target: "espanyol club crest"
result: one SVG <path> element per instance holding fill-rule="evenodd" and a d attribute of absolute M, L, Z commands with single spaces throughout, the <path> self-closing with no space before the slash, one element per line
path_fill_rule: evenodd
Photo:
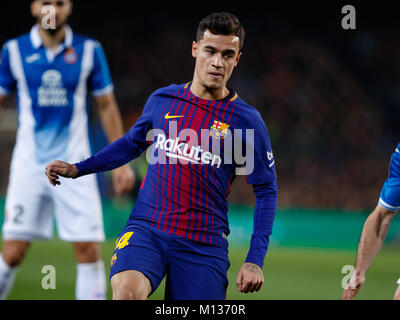
<path fill-rule="evenodd" d="M 64 55 L 64 61 L 69 64 L 74 64 L 77 60 L 77 55 L 72 47 L 71 47 L 67 49 Z"/>
<path fill-rule="evenodd" d="M 212 126 L 210 128 L 210 135 L 215 138 L 219 139 L 223 139 L 227 134 L 228 132 L 229 125 L 220 121 L 214 120 L 214 122 Z"/>

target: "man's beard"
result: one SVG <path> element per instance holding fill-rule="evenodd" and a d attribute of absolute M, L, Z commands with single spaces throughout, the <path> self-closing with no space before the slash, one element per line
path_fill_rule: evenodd
<path fill-rule="evenodd" d="M 49 28 L 43 29 L 46 31 L 51 35 L 53 36 L 58 32 L 63 29 L 66 24 L 66 22 L 65 22 L 57 26 L 56 24 L 56 28 L 52 29 L 54 28 Z"/>

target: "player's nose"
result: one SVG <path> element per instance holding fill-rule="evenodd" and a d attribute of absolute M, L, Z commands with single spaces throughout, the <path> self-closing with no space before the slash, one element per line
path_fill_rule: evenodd
<path fill-rule="evenodd" d="M 216 53 L 213 58 L 213 59 L 212 63 L 213 67 L 218 68 L 222 68 L 223 64 L 222 66 L 222 54 L 220 53 Z"/>

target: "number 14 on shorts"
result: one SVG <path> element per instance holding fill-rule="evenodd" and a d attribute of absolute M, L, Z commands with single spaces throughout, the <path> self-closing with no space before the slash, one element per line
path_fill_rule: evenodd
<path fill-rule="evenodd" d="M 120 249 L 122 249 L 128 245 L 129 245 L 129 241 L 134 232 L 125 232 L 121 237 L 117 238 L 115 245 L 116 244 L 115 250 Z"/>

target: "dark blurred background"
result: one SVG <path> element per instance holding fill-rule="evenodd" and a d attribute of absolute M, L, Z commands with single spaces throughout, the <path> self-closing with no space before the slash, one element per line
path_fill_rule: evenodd
<path fill-rule="evenodd" d="M 391 3 L 372 4 L 340 1 L 321 2 L 305 1 L 301 2 L 259 3 L 244 2 L 239 5 L 216 6 L 207 2 L 163 4 L 152 3 L 146 6 L 127 1 L 113 2 L 75 0 L 70 24 L 74 31 L 99 39 L 104 47 L 115 86 L 115 92 L 127 131 L 135 123 L 148 96 L 157 88 L 174 83 L 183 83 L 192 80 L 194 60 L 191 56 L 191 44 L 194 39 L 198 22 L 205 16 L 216 11 L 228 11 L 237 15 L 246 29 L 244 53 L 228 85 L 239 93 L 241 97 L 260 111 L 267 125 L 273 146 L 279 185 L 279 208 L 327 208 L 349 210 L 371 210 L 377 203 L 380 189 L 386 177 L 391 155 L 399 140 L 400 94 L 400 14 Z M 29 31 L 34 21 L 30 14 L 28 1 L 2 2 L 0 6 L 0 46 L 8 39 Z M 9 162 L 15 138 L 16 121 L 15 99 L 12 95 L 0 116 L 0 194 L 4 195 L 7 187 Z M 234 183 L 229 199 L 230 203 L 252 204 L 254 200 L 251 189 L 241 177 Z M 356 30 L 344 30 L 340 24 L 344 15 L 340 11 L 345 4 L 353 4 L 356 10 Z M 94 107 L 91 115 L 93 144 L 93 149 L 97 150 L 106 144 Z M 109 175 L 100 176 L 103 196 L 113 198 Z M 146 170 L 145 158 L 132 162 L 139 183 Z M 135 190 L 128 197 L 135 197 Z"/>

